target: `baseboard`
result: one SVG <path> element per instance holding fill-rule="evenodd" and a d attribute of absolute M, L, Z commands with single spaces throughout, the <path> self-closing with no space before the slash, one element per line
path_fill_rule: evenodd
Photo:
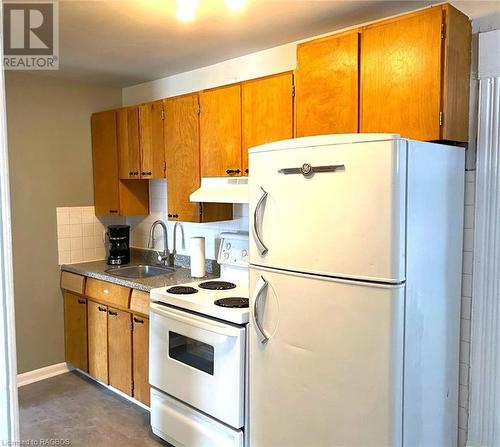
<path fill-rule="evenodd" d="M 148 411 L 150 411 L 150 407 L 147 406 L 141 402 L 117 389 L 97 379 L 86 372 L 76 368 L 75 370 L 106 388 L 122 397 L 131 402 L 139 406 Z"/>
<path fill-rule="evenodd" d="M 73 368 L 65 362 L 63 362 L 38 369 L 17 375 L 17 386 L 20 387 L 42 380 L 58 375 L 71 371 Z"/>

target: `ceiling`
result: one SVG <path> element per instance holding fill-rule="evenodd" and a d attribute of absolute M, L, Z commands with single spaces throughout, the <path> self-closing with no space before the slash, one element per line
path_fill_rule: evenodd
<path fill-rule="evenodd" d="M 237 13 L 228 12 L 223 0 L 201 0 L 196 20 L 188 23 L 178 21 L 175 17 L 175 0 L 105 0 L 89 1 L 63 0 L 59 2 L 60 46 L 60 70 L 51 75 L 124 87 L 205 66 L 274 46 L 328 32 L 436 3 L 436 1 L 328 1 L 248 0 L 245 9 Z M 476 2 L 487 5 L 481 13 L 487 14 L 492 4 L 498 8 L 499 2 Z"/>

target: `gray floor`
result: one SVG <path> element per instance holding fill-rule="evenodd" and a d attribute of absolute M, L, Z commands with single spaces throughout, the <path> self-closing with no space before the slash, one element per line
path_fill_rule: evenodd
<path fill-rule="evenodd" d="M 22 440 L 57 439 L 68 441 L 61 445 L 82 446 L 154 446 L 169 445 L 152 434 L 149 424 L 149 412 L 112 392 L 90 379 L 76 372 L 70 372 L 19 388 L 20 426 Z"/>

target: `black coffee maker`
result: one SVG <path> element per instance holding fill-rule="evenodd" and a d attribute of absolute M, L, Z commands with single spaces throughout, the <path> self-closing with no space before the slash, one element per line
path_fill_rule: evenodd
<path fill-rule="evenodd" d="M 107 235 L 109 242 L 109 255 L 107 261 L 109 265 L 122 265 L 130 262 L 130 253 L 129 242 L 130 226 L 126 225 L 110 225 L 108 228 Z"/>

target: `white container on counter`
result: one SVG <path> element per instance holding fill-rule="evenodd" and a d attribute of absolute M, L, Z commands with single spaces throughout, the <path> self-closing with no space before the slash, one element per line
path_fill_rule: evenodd
<path fill-rule="evenodd" d="M 191 275 L 192 277 L 199 278 L 205 276 L 205 237 L 190 237 Z"/>

